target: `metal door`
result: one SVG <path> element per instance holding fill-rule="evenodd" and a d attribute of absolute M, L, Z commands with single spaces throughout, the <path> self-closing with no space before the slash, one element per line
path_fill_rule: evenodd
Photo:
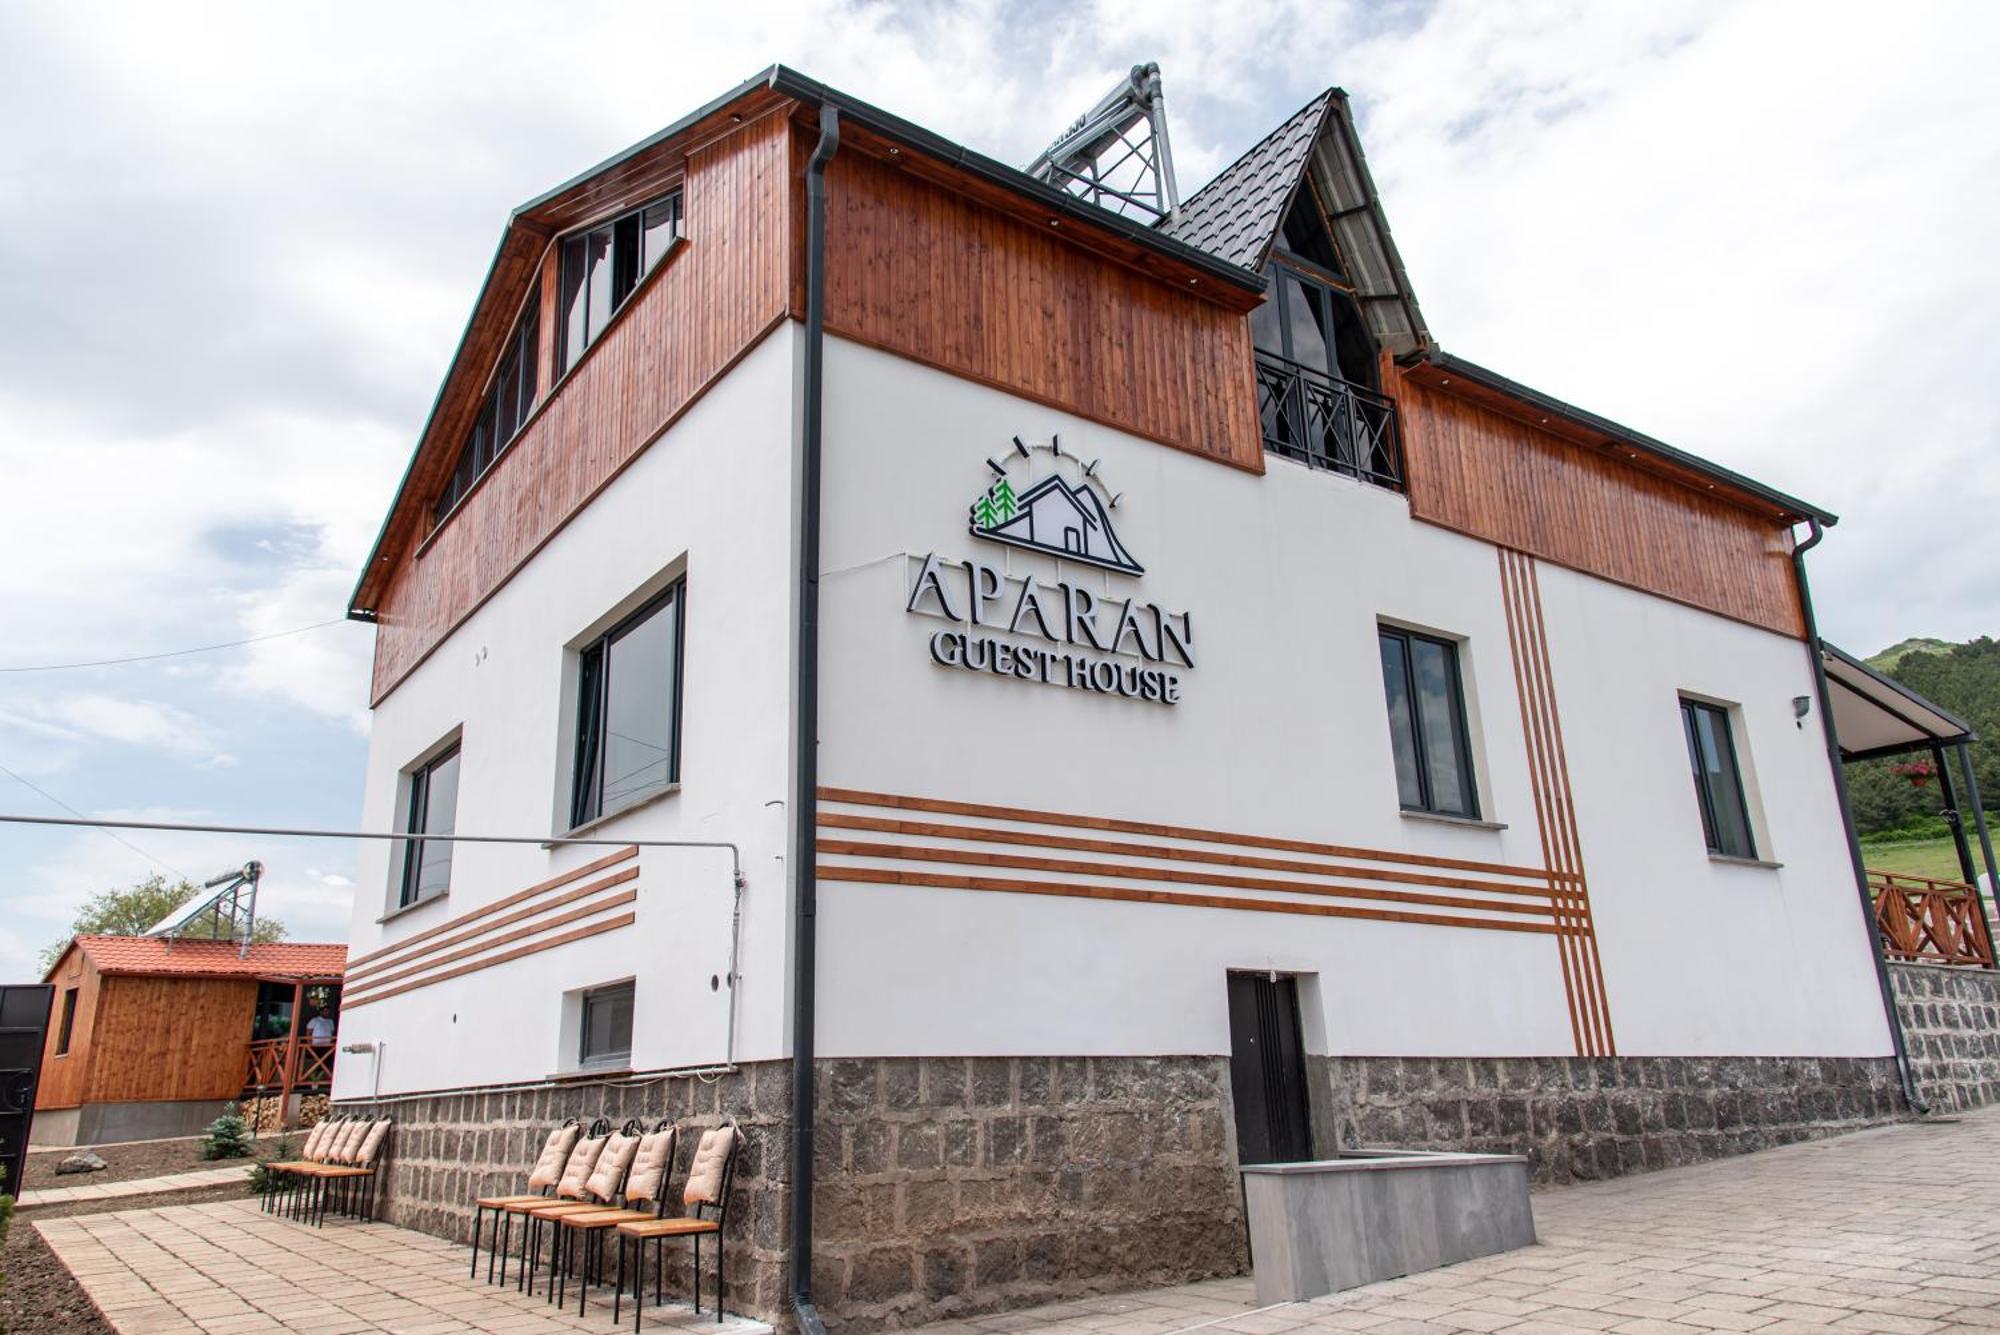
<path fill-rule="evenodd" d="M 1248 1164 L 1303 1161 L 1312 1157 L 1303 1048 L 1299 1024 L 1296 979 L 1264 973 L 1232 973 L 1227 977 L 1232 1047 L 1231 1068 L 1239 1163 Z"/>

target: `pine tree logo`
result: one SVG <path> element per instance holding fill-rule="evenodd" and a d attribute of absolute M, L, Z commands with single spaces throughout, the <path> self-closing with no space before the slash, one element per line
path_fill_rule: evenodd
<path fill-rule="evenodd" d="M 1008 479 L 1002 476 L 971 507 L 974 529 L 990 531 L 1011 520 L 1018 512 L 1018 501 Z"/>

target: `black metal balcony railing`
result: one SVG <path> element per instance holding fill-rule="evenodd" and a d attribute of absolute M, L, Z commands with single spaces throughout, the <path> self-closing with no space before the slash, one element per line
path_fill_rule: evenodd
<path fill-rule="evenodd" d="M 1386 397 L 1261 349 L 1255 353 L 1260 415 L 1267 449 L 1279 455 L 1400 492 L 1405 484 L 1394 403 Z"/>

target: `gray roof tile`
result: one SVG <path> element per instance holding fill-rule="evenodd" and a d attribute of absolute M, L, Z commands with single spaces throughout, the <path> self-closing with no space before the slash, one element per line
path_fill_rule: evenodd
<path fill-rule="evenodd" d="M 1280 225 L 1282 210 L 1301 174 L 1321 128 L 1333 93 L 1330 89 L 1305 106 L 1185 202 L 1159 229 L 1176 239 L 1196 246 L 1223 260 L 1251 270 L 1258 269 Z"/>

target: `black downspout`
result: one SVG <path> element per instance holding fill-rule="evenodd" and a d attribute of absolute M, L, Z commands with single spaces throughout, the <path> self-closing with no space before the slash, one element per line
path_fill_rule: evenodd
<path fill-rule="evenodd" d="M 800 502 L 798 521 L 798 616 L 795 787 L 791 807 L 795 822 L 790 856 L 794 882 L 793 1139 L 791 1156 L 790 1275 L 792 1305 L 800 1329 L 810 1335 L 823 1335 L 825 1327 L 812 1301 L 813 1162 L 816 1100 L 814 1064 L 816 929 L 817 730 L 819 657 L 820 503 L 821 494 L 826 200 L 824 172 L 839 143 L 838 111 L 824 103 L 820 104 L 820 139 L 805 168 L 807 211 L 806 295 Z"/>
<path fill-rule="evenodd" d="M 1825 533 L 1818 519 L 1809 517 L 1810 537 L 1795 547 L 1792 558 L 1816 692 L 1816 698 L 1860 904 L 1891 1039 L 1902 1092 L 1908 1107 L 1921 1116 L 1931 1111 L 1917 1090 L 1908 1055 L 1905 1036 L 1886 962 L 1863 857 L 1853 819 L 1843 760 L 1833 719 L 1830 692 L 1824 668 L 1823 651 L 1804 565 L 1804 555 L 1821 541 Z"/>

